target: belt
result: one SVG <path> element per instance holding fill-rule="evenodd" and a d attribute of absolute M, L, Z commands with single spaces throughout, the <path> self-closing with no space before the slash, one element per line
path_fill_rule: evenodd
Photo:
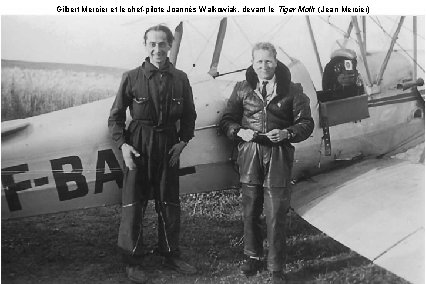
<path fill-rule="evenodd" d="M 153 121 L 149 120 L 137 119 L 132 119 L 144 125 L 145 126 L 151 127 L 155 132 L 163 132 L 168 130 L 172 130 L 176 129 L 176 125 L 175 124 L 165 125 L 156 125 Z"/>

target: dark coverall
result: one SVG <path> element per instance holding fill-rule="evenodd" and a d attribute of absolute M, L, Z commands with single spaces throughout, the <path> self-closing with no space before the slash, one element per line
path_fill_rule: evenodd
<path fill-rule="evenodd" d="M 122 209 L 118 240 L 118 245 L 124 252 L 125 260 L 130 262 L 133 257 L 141 256 L 143 241 L 142 236 L 143 230 L 142 221 L 148 200 L 154 199 L 156 211 L 158 215 L 158 251 L 163 255 L 179 255 L 179 249 L 180 213 L 178 164 L 173 167 L 169 166 L 170 155 L 168 153 L 172 146 L 180 141 L 188 142 L 194 135 L 194 131 L 196 115 L 191 86 L 185 73 L 177 69 L 167 60 L 166 64 L 160 69 L 151 64 L 148 57 L 140 67 L 124 73 L 118 92 L 110 112 L 108 123 L 112 138 L 117 147 L 121 148 L 122 144 L 126 143 L 132 146 L 140 153 L 140 157 L 133 157 L 137 169 L 131 170 L 124 165 L 124 180 L 122 192 Z M 127 129 L 125 129 L 126 113 L 128 107 L 132 119 Z M 181 123 L 178 133 L 177 122 Z"/>
<path fill-rule="evenodd" d="M 269 102 L 255 92 L 259 80 L 253 68 L 249 67 L 246 73 L 246 80 L 236 84 L 220 123 L 221 129 L 226 133 L 228 137 L 239 142 L 237 159 L 242 187 L 242 199 L 244 230 L 244 253 L 249 256 L 256 257 L 263 257 L 263 242 L 260 217 L 264 208 L 266 217 L 267 229 L 267 238 L 269 247 L 268 256 L 268 270 L 273 271 L 278 271 L 282 269 L 284 264 L 286 236 L 286 214 L 290 207 L 290 189 L 291 173 L 294 155 L 294 148 L 289 142 L 299 142 L 308 138 L 313 130 L 314 124 L 311 114 L 308 97 L 304 94 L 301 85 L 292 83 L 290 71 L 283 63 L 279 62 L 275 71 L 276 83 L 276 93 Z M 242 141 L 236 135 L 241 128 L 251 129 L 257 133 L 266 133 L 274 129 L 286 129 L 292 133 L 292 138 L 276 143 L 271 142 L 267 137 L 260 135 L 255 136 L 254 140 L 247 142 Z"/>

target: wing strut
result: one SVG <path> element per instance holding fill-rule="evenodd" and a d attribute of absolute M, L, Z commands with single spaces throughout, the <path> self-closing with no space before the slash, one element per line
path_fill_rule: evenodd
<path fill-rule="evenodd" d="M 316 56 L 317 62 L 320 70 L 321 78 L 323 77 L 323 69 L 320 58 L 318 51 L 318 50 L 315 38 L 313 32 L 312 27 L 311 25 L 309 16 L 306 16 L 306 19 L 310 35 L 311 39 L 314 49 Z"/>
<path fill-rule="evenodd" d="M 367 51 L 367 41 L 366 43 L 367 38 L 366 38 L 367 36 L 366 29 L 367 31 L 366 18 L 365 16 L 362 16 L 362 20 L 363 34 L 363 42 L 365 51 Z"/>
<path fill-rule="evenodd" d="M 219 30 L 217 36 L 215 47 L 209 72 L 208 73 L 213 77 L 217 77 L 219 74 L 217 70 L 221 52 L 225 35 L 226 33 L 227 23 L 227 19 L 225 16 L 220 22 Z"/>
<path fill-rule="evenodd" d="M 392 38 L 392 40 L 389 48 L 383 63 L 380 70 L 379 74 L 377 78 L 377 85 L 379 85 L 383 77 L 383 74 L 386 69 L 388 63 L 391 55 L 393 51 L 393 49 L 397 39 L 405 18 L 405 16 L 401 16 L 400 21 L 396 30 Z"/>
<path fill-rule="evenodd" d="M 417 60 L 417 16 L 413 16 L 413 55 L 413 80 L 416 80 L 417 78 L 417 64 L 416 66 Z"/>
<path fill-rule="evenodd" d="M 358 23 L 357 17 L 356 16 L 352 16 L 352 20 L 354 27 L 356 31 L 357 39 L 358 40 L 364 65 L 366 70 L 368 82 L 368 86 L 372 86 L 372 83 L 370 71 L 368 67 L 368 63 L 367 62 L 365 46 L 361 37 L 360 29 Z"/>
<path fill-rule="evenodd" d="M 174 39 L 172 47 L 170 53 L 170 62 L 175 66 L 176 66 L 177 58 L 179 52 L 180 44 L 182 39 L 183 31 L 183 24 L 181 21 L 178 26 L 175 28 Z"/>
<path fill-rule="evenodd" d="M 347 32 L 344 35 L 344 39 L 343 44 L 340 44 L 337 40 L 336 42 L 340 47 L 340 48 L 344 49 L 346 46 L 349 38 L 350 38 L 352 30 L 353 30 L 353 23 L 354 22 L 350 21 Z"/>

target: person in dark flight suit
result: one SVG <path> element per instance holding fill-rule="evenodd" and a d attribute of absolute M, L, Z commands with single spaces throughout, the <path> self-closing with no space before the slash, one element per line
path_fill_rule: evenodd
<path fill-rule="evenodd" d="M 118 244 L 123 252 L 128 278 L 135 282 L 143 283 L 148 280 L 141 264 L 143 237 L 142 222 L 148 201 L 155 199 L 155 208 L 158 215 L 158 251 L 164 258 L 164 264 L 184 274 L 195 274 L 197 269 L 181 259 L 179 249 L 180 217 L 179 184 L 179 159 L 181 152 L 194 135 L 196 115 L 191 86 L 185 73 L 175 68 L 169 61 L 167 55 L 172 46 L 173 34 L 166 26 L 158 25 L 148 29 L 144 36 L 144 44 L 149 56 L 145 60 L 141 66 L 124 73 L 117 95 L 111 109 L 108 124 L 113 141 L 122 153 L 125 165 L 122 195 L 122 209 L 118 240 Z M 132 120 L 126 130 L 126 109 L 129 109 Z M 177 121 L 181 125 L 177 130 Z"/>

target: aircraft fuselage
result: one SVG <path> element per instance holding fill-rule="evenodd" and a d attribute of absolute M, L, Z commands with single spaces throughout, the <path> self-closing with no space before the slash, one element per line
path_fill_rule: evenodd
<path fill-rule="evenodd" d="M 121 199 L 120 189 L 122 182 L 122 154 L 113 146 L 108 132 L 107 120 L 113 97 L 92 103 L 30 118 L 2 123 L 2 129 L 11 129 L 2 139 L 2 218 L 11 218 L 119 203 Z M 308 72 L 300 61 L 289 64 L 292 75 L 292 80 L 302 84 L 305 93 L 309 96 L 312 113 L 316 126 L 311 138 L 295 145 L 296 149 L 293 174 L 295 178 L 312 175 L 333 166 L 336 160 L 346 160 L 361 156 L 366 157 L 377 156 L 406 149 L 422 141 L 424 136 L 424 110 L 417 89 L 403 90 L 388 88 L 377 94 L 370 95 L 368 99 L 369 118 L 330 127 L 331 147 L 331 156 L 324 156 L 323 130 L 320 126 L 319 107 L 316 92 Z M 198 118 L 196 124 L 195 137 L 183 151 L 181 161 L 181 193 L 189 193 L 222 189 L 238 184 L 238 176 L 232 162 L 233 145 L 216 127 L 233 88 L 234 82 L 209 79 L 192 82 Z"/>

